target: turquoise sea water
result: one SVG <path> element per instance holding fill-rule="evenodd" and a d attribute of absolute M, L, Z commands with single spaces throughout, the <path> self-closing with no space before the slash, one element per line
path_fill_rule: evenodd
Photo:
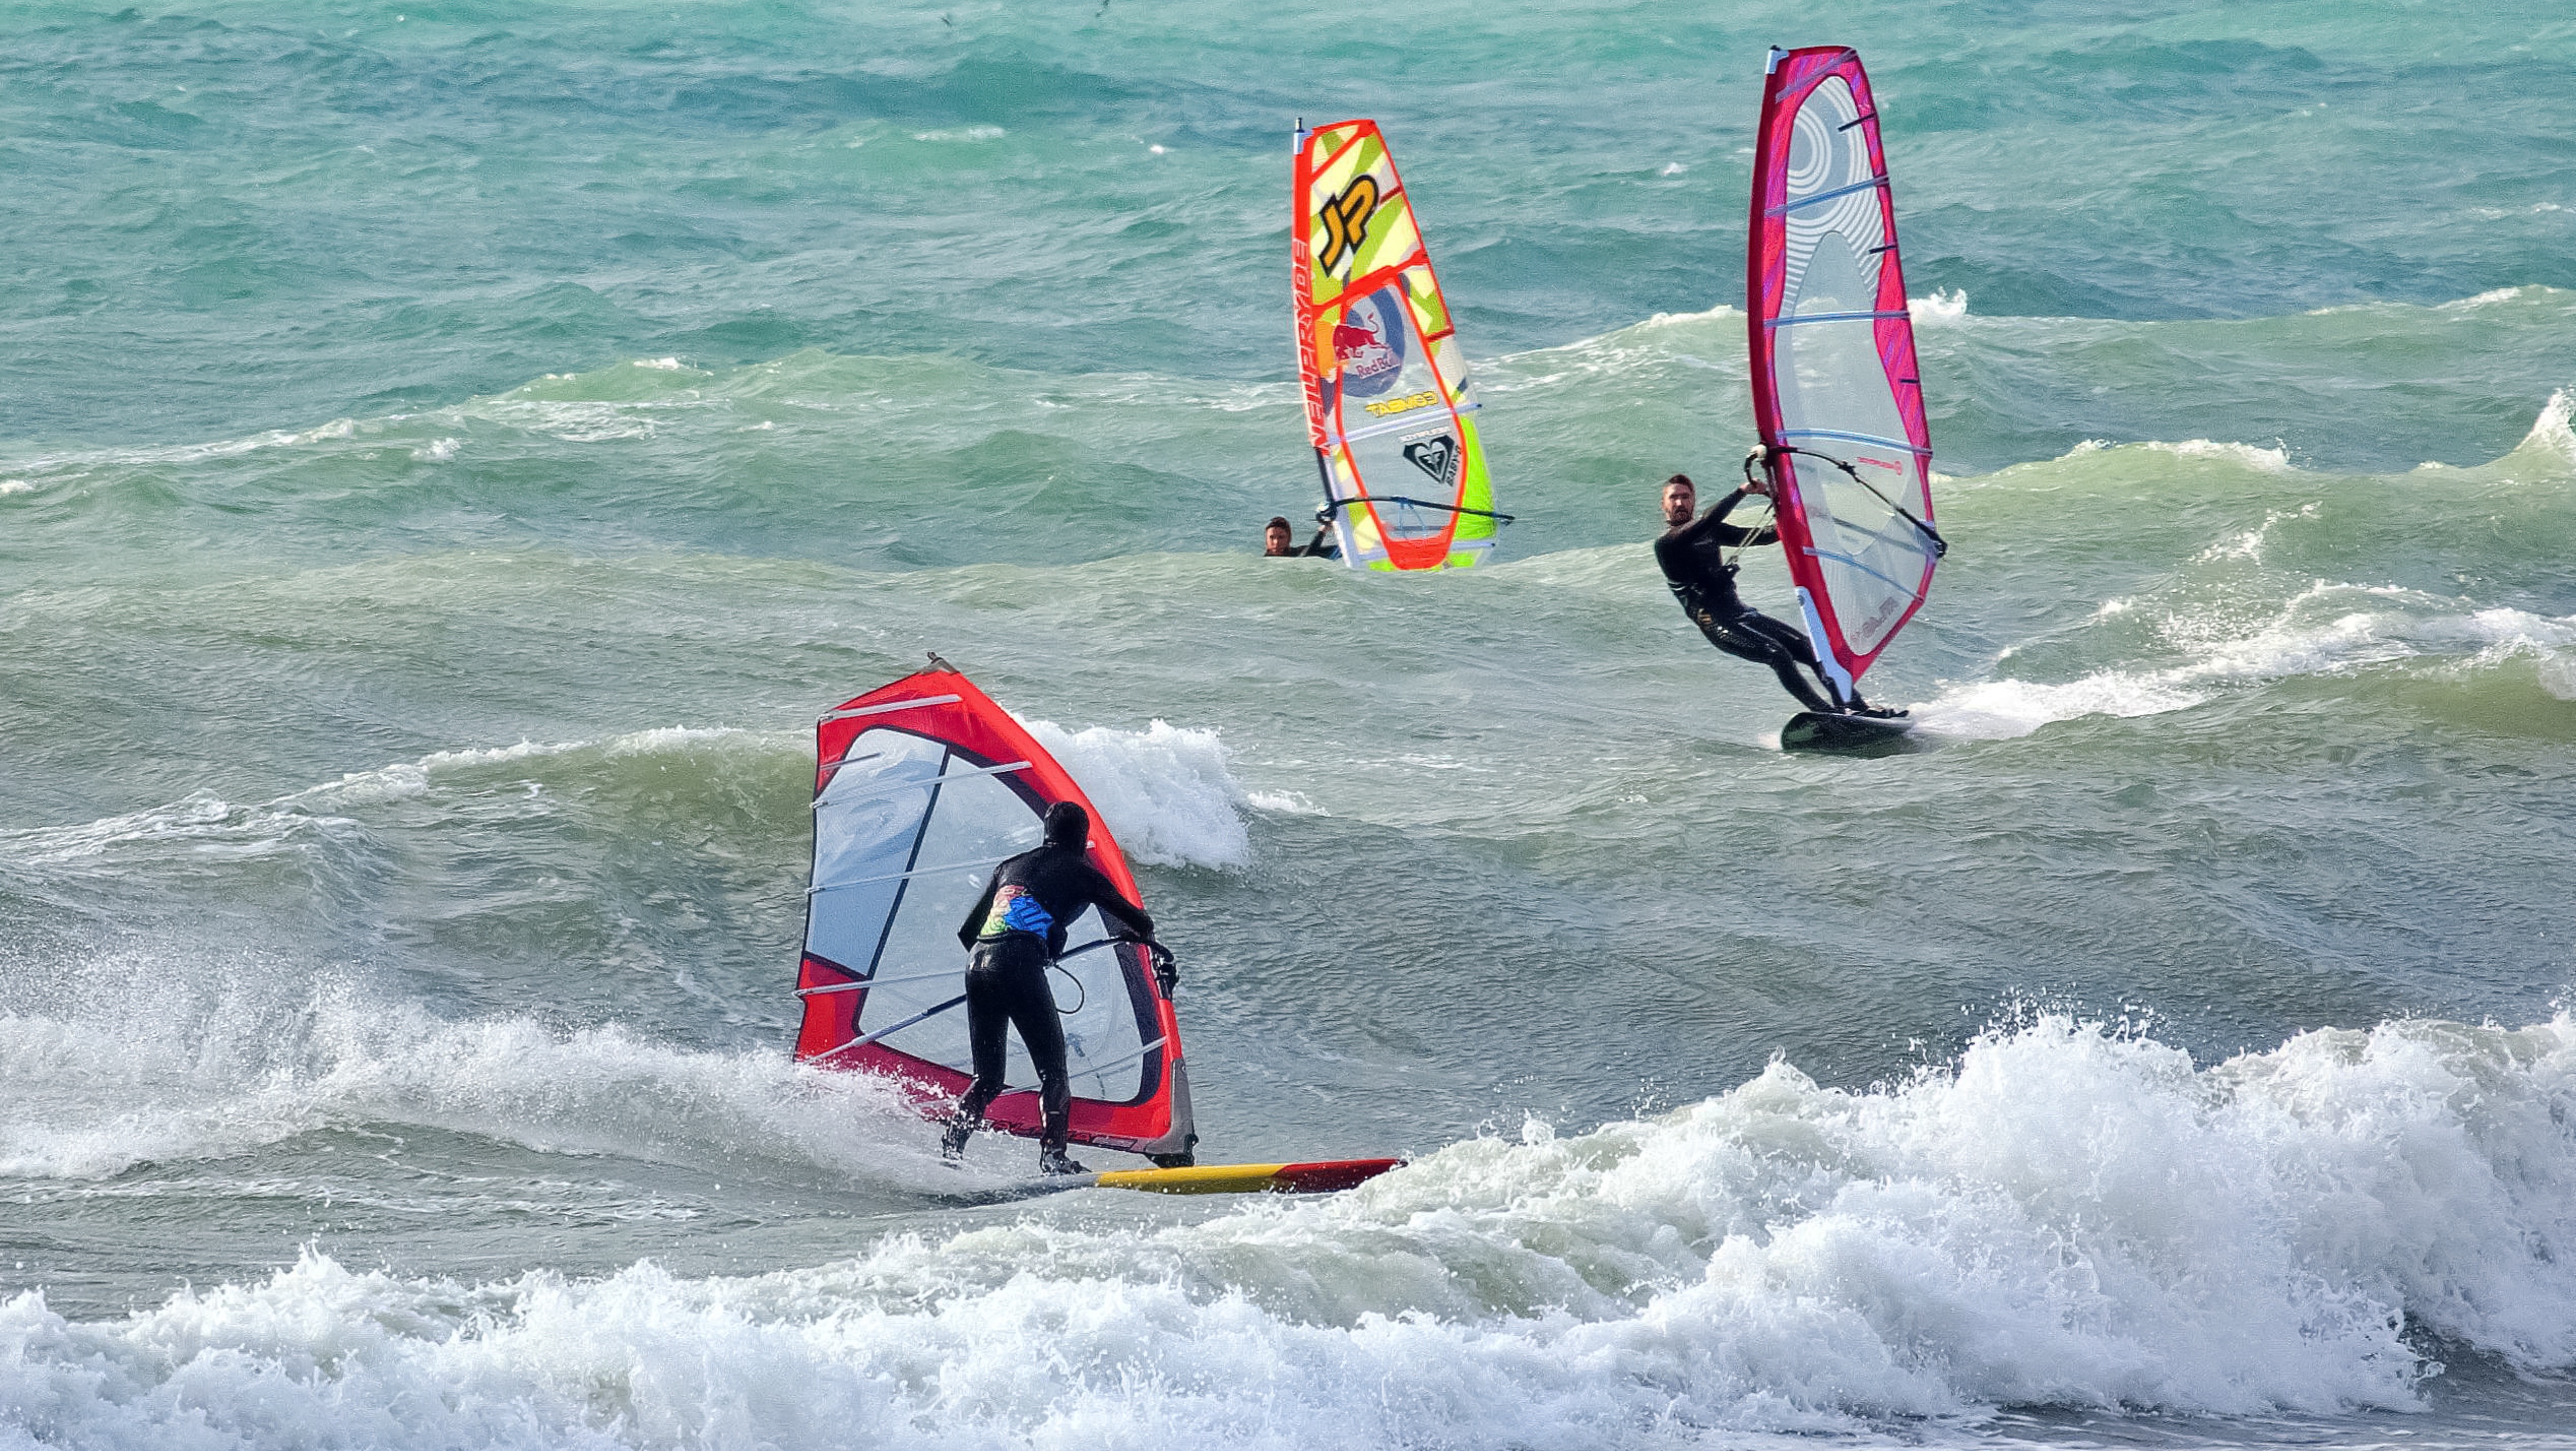
<path fill-rule="evenodd" d="M 918 10 L 789 3 L 14 5 L 0 21 L 0 930 L 0 1446 L 1678 1445 L 1768 1442 L 2569 1445 L 2576 1431 L 2576 1011 L 2567 906 L 2576 842 L 2576 21 L 2557 6 L 1414 6 L 1381 31 L 1275 7 L 1047 4 Z M 1405 1152 L 1411 1167 L 1331 1201 L 961 1203 L 1024 1170 L 1024 1144 L 982 1144 L 961 1175 L 879 1090 L 789 1066 L 814 716 L 933 648 L 1032 723 L 1117 827 L 1184 963 L 1183 1026 L 1210 1160 Z M 1881 98 L 1954 554 L 1872 691 L 1914 705 L 1926 751 L 1871 761 L 1781 755 L 1777 687 L 1697 640 L 1651 566 L 1655 480 L 1728 477 L 1750 438 L 1740 276 L 1749 149 L 1765 45 L 1857 44 Z M 1408 581 L 1250 559 L 1261 520 L 1313 506 L 1284 302 L 1290 126 L 1359 114 L 1386 127 L 1475 363 L 1507 533 L 1495 568 Z"/>

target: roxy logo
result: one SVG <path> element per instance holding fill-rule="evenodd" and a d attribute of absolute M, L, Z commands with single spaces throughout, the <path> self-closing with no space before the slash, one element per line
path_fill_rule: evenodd
<path fill-rule="evenodd" d="M 1402 451 L 1405 458 L 1436 482 L 1446 486 L 1450 481 L 1450 473 L 1457 456 L 1457 440 L 1445 434 L 1419 442 L 1406 445 Z"/>
<path fill-rule="evenodd" d="M 1348 188 L 1325 204 L 1318 215 L 1325 231 L 1325 244 L 1318 260 L 1328 272 L 1339 270 L 1345 260 L 1352 256 L 1365 236 L 1366 224 L 1379 204 L 1379 190 L 1372 176 L 1362 174 Z"/>

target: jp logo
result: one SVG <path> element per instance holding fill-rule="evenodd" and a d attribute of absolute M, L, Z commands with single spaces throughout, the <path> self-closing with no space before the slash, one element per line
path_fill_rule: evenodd
<path fill-rule="evenodd" d="M 1342 388 L 1350 397 L 1373 398 L 1393 390 L 1403 373 L 1406 353 L 1406 335 L 1402 320 L 1402 302 L 1394 285 L 1373 293 L 1346 311 L 1332 328 L 1332 345 Z"/>
<path fill-rule="evenodd" d="M 1402 450 L 1404 457 L 1445 489 L 1451 482 L 1451 473 L 1458 455 L 1456 438 L 1443 434 L 1423 441 L 1406 444 Z"/>
<path fill-rule="evenodd" d="M 1367 223 L 1379 204 L 1379 190 L 1372 176 L 1362 174 L 1348 188 L 1325 203 L 1317 216 L 1325 232 L 1324 246 L 1318 260 L 1328 272 L 1337 271 L 1355 252 L 1365 237 Z"/>

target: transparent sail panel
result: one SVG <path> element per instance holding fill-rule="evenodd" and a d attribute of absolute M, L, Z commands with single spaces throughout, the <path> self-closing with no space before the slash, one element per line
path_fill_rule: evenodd
<path fill-rule="evenodd" d="M 853 743 L 816 803 L 814 868 L 806 947 L 809 952 L 864 976 L 872 973 L 886 922 L 901 901 L 931 803 L 931 786 L 949 753 L 945 744 L 894 730 L 865 731 Z"/>
<path fill-rule="evenodd" d="M 809 918 L 807 951 L 884 983 L 867 991 L 856 1026 L 861 1036 L 896 1028 L 880 1040 L 887 1048 L 965 1073 L 972 1069 L 966 1012 L 955 1007 L 899 1029 L 899 1024 L 962 995 L 968 956 L 957 934 L 999 860 L 1037 846 L 1044 833 L 1036 809 L 992 767 L 923 737 L 882 728 L 859 735 L 816 803 L 816 891 Z M 1153 1020 L 1153 1008 L 1120 948 L 1070 954 L 1050 978 L 1063 1018 L 1075 1096 L 1117 1102 L 1131 1101 L 1148 1091 L 1139 1022 Z M 1107 937 L 1097 909 L 1086 909 L 1066 938 L 1070 948 Z M 1034 1071 L 1015 1033 L 1009 1035 L 1012 1087 L 1035 1087 Z"/>
<path fill-rule="evenodd" d="M 1068 1048 L 1067 1058 L 1074 1096 L 1117 1102 L 1127 1101 L 1148 1090 L 1140 1025 L 1153 1022 L 1153 1007 L 1129 969 L 1129 948 L 1102 948 L 1068 956 L 1052 979 L 1060 1009 L 1075 1009 L 1062 1017 Z M 1087 909 L 1068 932 L 1068 949 L 1105 938 L 1109 930 L 1096 909 Z M 1015 1062 L 1013 1085 L 1034 1086 L 1034 1072 Z"/>
<path fill-rule="evenodd" d="M 1788 199 L 1793 203 L 1856 185 L 1873 177 L 1866 137 L 1859 128 L 1860 108 L 1846 81 L 1830 76 L 1816 86 L 1795 116 L 1787 159 L 1786 186 Z"/>
<path fill-rule="evenodd" d="M 963 757 L 951 756 L 951 773 L 942 780 L 917 853 L 918 863 L 888 926 L 876 976 L 893 979 L 941 974 L 925 981 L 897 982 L 868 992 L 858 1023 L 862 1034 L 877 1031 L 962 993 L 966 953 L 956 933 L 983 891 L 993 866 L 1002 859 L 1040 844 L 1044 829 L 1030 804 L 994 775 L 957 775 L 976 766 Z M 970 1066 L 965 1014 L 953 1009 L 885 1038 L 890 1048 L 963 1070 Z"/>

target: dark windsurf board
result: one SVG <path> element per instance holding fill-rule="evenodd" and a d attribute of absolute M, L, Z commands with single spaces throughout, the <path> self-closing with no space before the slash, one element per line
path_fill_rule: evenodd
<path fill-rule="evenodd" d="M 1886 717 L 1852 714 L 1803 712 L 1793 717 L 1780 731 L 1782 750 L 1860 752 L 1897 748 L 1916 724 L 1908 717 Z"/>

